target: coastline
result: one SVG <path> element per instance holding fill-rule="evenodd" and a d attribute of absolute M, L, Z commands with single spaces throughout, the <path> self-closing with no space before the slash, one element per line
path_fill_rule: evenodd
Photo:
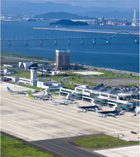
<path fill-rule="evenodd" d="M 7 52 L 7 53 L 5 56 L 3 52 L 1 52 L 1 59 L 5 58 L 12 59 L 17 60 L 15 61 L 19 60 L 19 61 L 21 60 L 25 61 L 24 60 L 28 61 L 43 62 L 43 63 L 47 62 L 45 63 L 50 62 L 55 62 L 55 59 L 48 58 L 44 58 L 46 59 L 46 62 L 43 58 L 43 57 L 36 56 L 30 55 L 21 54 L 19 53 Z M 131 75 L 129 74 L 131 74 L 135 76 L 139 76 L 140 73 L 128 71 L 121 70 L 115 69 L 110 68 L 98 67 L 91 65 L 79 63 L 73 62 L 69 62 L 72 64 L 76 64 L 81 65 L 85 68 L 88 68 L 89 70 L 92 69 L 90 70 L 97 69 L 103 71 L 108 71 L 116 73 L 127 74 Z M 19 57 L 14 55 L 16 55 L 17 54 L 21 56 Z M 30 58 L 29 60 L 28 56 L 32 57 L 34 58 Z"/>
<path fill-rule="evenodd" d="M 73 29 L 61 28 L 52 28 L 38 27 L 33 27 L 33 29 L 45 30 L 49 30 L 60 31 L 64 31 L 77 32 L 85 32 L 96 33 L 100 33 L 105 34 L 106 33 L 110 34 L 114 34 L 117 32 L 112 32 L 108 31 L 110 32 L 106 31 L 101 31 L 87 30 L 82 29 L 84 30 L 77 29 Z M 134 35 L 140 35 L 140 33 L 129 32 Z M 127 34 L 129 33 L 125 33 L 125 31 L 120 34 Z"/>

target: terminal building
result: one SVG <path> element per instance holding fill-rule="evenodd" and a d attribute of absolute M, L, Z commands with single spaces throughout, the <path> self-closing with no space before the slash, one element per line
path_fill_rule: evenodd
<path fill-rule="evenodd" d="M 19 78 L 19 79 L 18 83 L 25 84 L 33 86 L 37 86 L 37 68 L 35 67 L 31 67 L 30 70 L 30 79 L 26 78 Z"/>
<path fill-rule="evenodd" d="M 125 90 L 115 87 L 113 87 L 105 86 L 101 84 L 102 85 L 88 86 L 84 85 L 77 87 L 76 86 L 74 90 L 67 89 L 62 87 L 61 89 L 60 87 L 60 94 L 66 94 L 64 95 L 71 94 L 72 97 L 76 99 L 87 100 L 85 101 L 93 102 L 96 104 L 112 106 L 117 106 L 118 108 L 125 109 L 133 109 L 139 102 L 140 93 L 137 91 L 133 91 Z"/>
<path fill-rule="evenodd" d="M 63 70 L 65 70 L 69 68 L 70 64 L 70 50 L 56 50 L 56 69 Z"/>

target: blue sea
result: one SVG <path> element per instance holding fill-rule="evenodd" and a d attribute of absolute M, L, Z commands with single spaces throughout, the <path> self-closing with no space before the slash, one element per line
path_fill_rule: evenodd
<path fill-rule="evenodd" d="M 53 27 L 49 26 L 49 22 L 43 21 L 32 22 L 20 21 L 1 21 L 1 39 L 29 38 L 43 38 L 47 37 L 52 38 L 77 37 L 90 37 L 89 39 L 85 39 L 83 46 L 80 39 L 72 39 L 69 46 L 67 39 L 57 40 L 57 45 L 54 44 L 54 40 L 47 40 L 43 41 L 43 46 L 40 46 L 40 40 L 29 40 L 28 46 L 25 46 L 25 41 L 12 41 L 11 46 L 8 46 L 8 41 L 1 41 L 1 50 L 4 51 L 13 52 L 38 56 L 46 57 L 55 59 L 55 49 L 70 49 L 71 54 L 70 55 L 70 61 L 73 62 L 79 63 L 96 66 L 97 67 L 101 67 L 115 69 L 128 71 L 135 72 L 139 72 L 139 44 L 134 42 L 134 38 L 127 34 L 119 35 L 117 36 L 123 36 L 120 38 L 114 38 L 111 40 L 111 44 L 106 44 L 105 39 L 97 39 L 95 46 L 93 43 L 92 38 L 100 37 L 102 38 L 106 37 L 110 37 L 114 34 L 106 33 L 110 31 L 113 32 L 127 31 L 128 32 L 134 32 L 134 33 L 139 31 L 138 27 L 124 26 L 97 26 L 91 25 L 93 26 L 75 27 L 66 27 L 67 29 L 71 29 L 100 31 L 104 31 L 105 33 L 86 32 L 68 31 L 46 30 L 37 29 L 33 29 L 33 27 Z"/>

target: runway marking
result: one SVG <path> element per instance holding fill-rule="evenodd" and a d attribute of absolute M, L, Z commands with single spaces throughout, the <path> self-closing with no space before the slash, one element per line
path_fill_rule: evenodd
<path fill-rule="evenodd" d="M 76 152 L 72 150 L 66 148 L 52 143 L 47 141 L 47 143 L 48 143 L 57 147 L 58 147 L 62 148 L 71 152 L 73 152 L 80 155 L 85 157 L 83 154 Z"/>
<path fill-rule="evenodd" d="M 65 155 L 56 151 L 44 146 L 42 146 L 33 142 L 28 142 L 31 143 L 42 148 L 44 148 L 48 150 L 56 153 L 61 155 L 65 157 L 69 157 Z"/>
<path fill-rule="evenodd" d="M 78 146 L 76 146 L 68 142 L 68 138 L 69 139 L 72 137 L 68 137 L 65 141 L 68 145 L 70 145 L 74 147 L 81 148 Z"/>

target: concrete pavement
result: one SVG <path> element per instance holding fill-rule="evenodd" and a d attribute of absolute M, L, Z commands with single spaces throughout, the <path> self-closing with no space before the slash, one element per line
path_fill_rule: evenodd
<path fill-rule="evenodd" d="M 2 82 L 1 87 L 1 102 L 2 106 L 1 113 L 1 131 L 8 133 L 24 140 L 31 141 L 40 141 L 47 140 L 51 140 L 61 138 L 65 138 L 75 136 L 81 136 L 95 134 L 102 134 L 100 133 L 110 134 L 115 136 L 121 133 L 124 133 L 125 138 L 133 140 L 139 140 L 139 134 L 131 134 L 131 131 L 135 131 L 138 132 L 139 128 L 139 117 L 133 117 L 131 112 L 124 115 L 116 117 L 118 118 L 110 117 L 104 118 L 100 117 L 97 113 L 92 112 L 82 113 L 77 113 L 78 109 L 76 108 L 76 104 L 70 104 L 69 106 L 55 105 L 50 101 L 34 100 L 24 95 L 16 94 L 12 94 L 7 91 L 6 87 L 8 86 L 14 90 L 21 90 L 26 88 L 12 84 Z M 85 105 L 89 105 L 89 102 L 78 101 L 80 106 Z M 52 96 L 56 100 L 62 100 L 62 96 Z"/>

